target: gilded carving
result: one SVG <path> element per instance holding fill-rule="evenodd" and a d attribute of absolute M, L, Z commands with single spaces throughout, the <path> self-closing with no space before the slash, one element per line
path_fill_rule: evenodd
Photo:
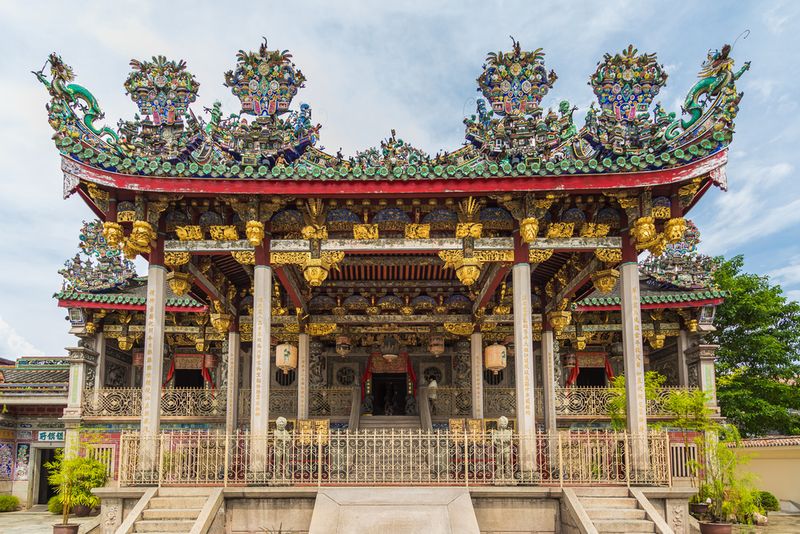
<path fill-rule="evenodd" d="M 453 335 L 460 336 L 468 336 L 472 334 L 474 330 L 474 323 L 457 323 L 445 322 L 443 325 L 444 330 Z"/>
<path fill-rule="evenodd" d="M 245 231 L 247 239 L 252 246 L 259 246 L 262 244 L 265 234 L 264 229 L 264 225 L 261 221 L 249 220 L 247 222 Z"/>
<path fill-rule="evenodd" d="M 164 255 L 164 264 L 168 266 L 173 268 L 181 266 L 187 264 L 191 258 L 191 254 L 188 252 L 166 252 Z"/>
<path fill-rule="evenodd" d="M 665 343 L 666 335 L 662 333 L 649 332 L 644 334 L 644 336 L 647 340 L 652 349 L 657 350 L 663 348 Z"/>
<path fill-rule="evenodd" d="M 138 220 L 133 222 L 133 227 L 129 236 L 123 245 L 123 251 L 126 257 L 130 259 L 134 258 L 139 254 L 146 254 L 150 253 L 153 241 L 158 237 L 152 225 L 146 221 Z"/>
<path fill-rule="evenodd" d="M 606 269 L 593 273 L 591 276 L 595 289 L 604 294 L 608 294 L 612 292 L 617 283 L 620 274 L 618 270 L 614 269 Z"/>
<path fill-rule="evenodd" d="M 198 240 L 203 240 L 203 232 L 201 226 L 191 225 L 187 225 L 185 226 L 178 226 L 175 228 L 175 232 L 179 240 L 183 241 Z"/>
<path fill-rule="evenodd" d="M 549 259 L 553 256 L 554 250 L 552 249 L 529 249 L 529 262 L 533 264 L 541 263 Z"/>
<path fill-rule="evenodd" d="M 658 236 L 655 225 L 655 221 L 653 217 L 640 217 L 635 221 L 634 226 L 631 230 L 632 235 L 636 241 L 636 245 L 638 249 L 645 249 L 652 245 Z"/>
<path fill-rule="evenodd" d="M 581 237 L 597 238 L 606 237 L 610 231 L 610 227 L 608 224 L 594 223 L 585 223 L 581 229 Z"/>
<path fill-rule="evenodd" d="M 328 239 L 328 232 L 326 226 L 322 225 L 310 224 L 303 227 L 301 231 L 302 238 L 309 240 L 313 239 L 324 240 Z"/>
<path fill-rule="evenodd" d="M 306 252 L 272 252 L 270 255 L 270 263 L 273 265 L 286 265 L 290 264 L 299 265 L 305 265 L 306 261 L 310 257 L 310 253 Z"/>
<path fill-rule="evenodd" d="M 117 212 L 117 222 L 121 223 L 124 222 L 133 222 L 136 218 L 136 212 L 133 210 L 121 210 Z"/>
<path fill-rule="evenodd" d="M 231 316 L 227 313 L 224 312 L 224 308 L 221 301 L 213 301 L 214 312 L 210 314 L 210 321 L 215 331 L 219 334 L 223 334 L 227 332 L 230 326 L 231 320 Z"/>
<path fill-rule="evenodd" d="M 308 258 L 303 269 L 303 273 L 304 277 L 310 286 L 315 287 L 319 287 L 327 278 L 329 270 L 326 266 L 321 258 Z"/>
<path fill-rule="evenodd" d="M 255 265 L 255 251 L 232 251 L 231 254 L 234 259 L 239 263 L 243 265 Z"/>
<path fill-rule="evenodd" d="M 664 229 L 664 233 L 667 243 L 679 243 L 683 238 L 687 228 L 687 224 L 685 218 L 671 218 L 665 224 Z"/>
<path fill-rule="evenodd" d="M 359 240 L 374 240 L 379 238 L 379 233 L 378 224 L 373 224 L 363 223 L 361 224 L 354 224 L 353 229 L 353 233 L 354 239 Z"/>
<path fill-rule="evenodd" d="M 665 234 L 658 234 L 656 238 L 646 249 L 654 256 L 659 256 L 663 254 L 666 249 L 667 241 Z"/>
<path fill-rule="evenodd" d="M 455 237 L 461 239 L 468 237 L 471 237 L 476 239 L 480 238 L 482 234 L 483 224 L 478 222 L 464 222 L 457 224 L 455 233 Z"/>
<path fill-rule="evenodd" d="M 118 248 L 124 243 L 124 233 L 121 225 L 112 221 L 107 221 L 103 223 L 103 228 L 102 233 L 104 238 L 109 246 L 114 248 Z"/>
<path fill-rule="evenodd" d="M 430 224 L 410 223 L 405 225 L 405 239 L 425 239 L 429 238 L 430 234 Z"/>
<path fill-rule="evenodd" d="M 253 323 L 240 322 L 239 326 L 239 330 L 242 342 L 252 342 L 253 332 Z"/>
<path fill-rule="evenodd" d="M 572 237 L 574 230 L 574 223 L 570 222 L 557 222 L 549 224 L 547 231 L 546 236 L 548 238 L 567 238 Z"/>
<path fill-rule="evenodd" d="M 548 313 L 548 320 L 553 330 L 556 335 L 560 335 L 566 327 L 570 324 L 572 317 L 571 312 L 565 311 L 552 311 Z"/>
<path fill-rule="evenodd" d="M 190 274 L 174 271 L 167 274 L 167 281 L 171 289 L 176 296 L 185 296 L 191 288 L 193 278 Z"/>
<path fill-rule="evenodd" d="M 337 323 L 311 323 L 306 326 L 306 333 L 312 336 L 326 336 L 331 334 L 335 331 L 337 327 Z"/>
<path fill-rule="evenodd" d="M 669 219 L 671 215 L 671 210 L 670 206 L 654 206 L 651 211 L 651 216 L 657 219 Z"/>
<path fill-rule="evenodd" d="M 538 221 L 535 217 L 528 217 L 523 219 L 520 223 L 520 236 L 523 242 L 528 243 L 534 242 L 537 237 L 538 231 L 539 226 Z"/>
<path fill-rule="evenodd" d="M 217 240 L 238 240 L 239 238 L 238 231 L 236 227 L 232 225 L 213 225 L 209 227 L 209 231 L 212 239 Z"/>
<path fill-rule="evenodd" d="M 463 259 L 463 250 L 442 250 L 438 252 L 439 258 L 445 263 L 444 268 L 455 268 Z"/>
<path fill-rule="evenodd" d="M 621 249 L 611 248 L 596 248 L 594 254 L 597 259 L 606 263 L 619 263 L 622 259 L 622 253 Z"/>
<path fill-rule="evenodd" d="M 475 251 L 474 255 L 476 259 L 483 263 L 494 262 L 503 262 L 510 263 L 514 261 L 514 251 L 509 249 L 510 250 L 483 250 Z"/>

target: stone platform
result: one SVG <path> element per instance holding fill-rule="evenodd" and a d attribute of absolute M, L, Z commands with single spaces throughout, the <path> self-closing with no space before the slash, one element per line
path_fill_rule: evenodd
<path fill-rule="evenodd" d="M 385 532 L 401 532 L 407 534 L 479 534 L 479 528 L 469 491 L 465 488 L 402 488 L 340 488 L 320 488 L 316 500 L 308 534 L 351 534 Z"/>

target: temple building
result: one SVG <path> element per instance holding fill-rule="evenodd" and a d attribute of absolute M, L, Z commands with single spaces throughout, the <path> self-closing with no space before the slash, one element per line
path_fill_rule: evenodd
<path fill-rule="evenodd" d="M 470 513 L 482 531 L 512 530 L 512 524 L 491 524 L 492 486 L 512 487 L 539 516 L 537 531 L 580 530 L 581 487 L 597 485 L 644 488 L 638 496 L 655 504 L 631 520 L 685 532 L 687 459 L 693 454 L 663 426 L 672 418 L 664 403 L 672 391 L 700 388 L 715 410 L 714 347 L 703 340 L 725 295 L 712 285 L 713 260 L 696 252 L 700 232 L 686 217 L 710 187 L 726 188 L 725 164 L 741 95 L 734 84 L 750 65 L 735 69 L 729 46 L 710 51 L 678 115 L 655 101 L 668 76 L 654 55 L 631 47 L 603 57 L 588 82 L 597 100 L 577 125 L 571 103 L 546 101 L 558 76 L 546 67 L 543 49 L 524 51 L 519 43 L 476 64 L 479 98 L 475 113 L 464 119 L 465 144 L 431 157 L 393 131 L 376 146 L 347 157 L 318 149 L 322 126 L 312 120 L 311 107 L 295 98 L 307 80 L 288 51 L 271 50 L 265 41 L 255 52 L 240 52 L 222 80 L 242 105 L 224 112 L 218 102 L 204 112 L 193 107 L 200 85 L 182 60 L 133 60 L 124 87 L 138 111 L 115 128 L 104 126 L 97 98 L 75 82 L 72 70 L 56 53 L 49 56 L 49 71 L 36 74 L 52 96 L 47 108 L 64 175 L 64 197 L 79 195 L 98 218 L 83 225 L 79 254 L 64 266 L 64 287 L 54 296 L 67 313 L 76 346 L 68 348 L 69 390 L 62 419 L 66 454 L 104 453 L 115 487 L 104 494 L 104 516 L 112 533 L 135 503 L 176 486 L 224 487 L 227 532 L 244 531 L 243 516 L 266 525 L 270 504 L 256 520 L 245 501 L 280 499 L 273 487 L 311 488 L 310 504 L 282 524 L 313 533 L 322 492 L 351 486 L 453 486 L 471 490 Z M 624 396 L 624 428 L 614 428 L 608 404 Z M 17 456 L 27 434 L 11 424 L 6 443 Z M 148 262 L 146 277 L 138 277 L 130 260 L 140 256 Z M 656 395 L 645 390 L 647 376 L 662 375 Z M 616 519 L 589 515 L 599 529 Z M 0 383 L 0 404 L 11 396 Z"/>

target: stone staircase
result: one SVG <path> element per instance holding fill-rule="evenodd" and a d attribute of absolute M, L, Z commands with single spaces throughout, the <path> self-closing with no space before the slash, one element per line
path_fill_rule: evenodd
<path fill-rule="evenodd" d="M 163 534 L 172 533 L 188 534 L 196 522 L 204 505 L 209 498 L 210 490 L 203 488 L 192 488 L 188 487 L 176 488 L 160 487 L 156 496 L 151 498 L 147 506 L 142 512 L 141 517 L 134 522 L 132 532 L 137 533 Z"/>
<path fill-rule="evenodd" d="M 631 497 L 627 488 L 597 487 L 599 488 L 576 488 L 575 492 L 585 511 L 599 533 L 656 533 L 655 524 L 647 518 L 645 511 L 640 508 L 636 499 Z"/>
<path fill-rule="evenodd" d="M 419 430 L 421 427 L 419 416 L 362 416 L 359 421 L 359 430 L 379 430 L 384 429 L 388 430 L 392 429 L 397 430 Z"/>

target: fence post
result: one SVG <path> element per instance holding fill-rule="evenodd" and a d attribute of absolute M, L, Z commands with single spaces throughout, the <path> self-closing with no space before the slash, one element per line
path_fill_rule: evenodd
<path fill-rule="evenodd" d="M 321 485 L 322 467 L 322 435 L 317 436 L 318 456 L 317 467 L 318 465 L 318 487 L 322 486 Z"/>
<path fill-rule="evenodd" d="M 160 487 L 162 484 L 163 467 L 164 457 L 164 444 L 165 434 L 161 433 L 159 437 L 159 445 L 157 453 L 159 455 L 158 468 L 158 486 Z"/>
<path fill-rule="evenodd" d="M 563 462 L 562 441 L 562 437 L 561 433 L 557 433 L 558 455 L 558 467 L 557 465 L 558 472 L 559 484 L 563 489 Z"/>
<path fill-rule="evenodd" d="M 227 487 L 228 481 L 228 472 L 230 463 L 229 459 L 230 451 L 229 442 L 231 435 L 226 432 L 224 435 L 224 451 L 225 457 L 224 470 L 223 481 L 224 487 Z"/>
<path fill-rule="evenodd" d="M 670 445 L 669 434 L 667 431 L 664 431 L 665 444 L 665 448 L 667 471 L 667 481 L 668 487 L 672 487 L 672 457 Z M 683 452 L 684 460 L 688 451 L 684 450 Z"/>
<path fill-rule="evenodd" d="M 626 464 L 625 468 L 625 472 L 626 484 L 629 489 L 630 485 L 630 472 L 632 468 L 637 463 L 630 457 L 631 451 L 631 447 L 629 447 L 628 439 L 629 435 L 632 440 L 634 435 L 630 435 L 625 432 L 623 433 L 624 439 L 624 451 Z M 633 446 L 633 450 L 637 450 L 637 446 Z"/>
<path fill-rule="evenodd" d="M 465 423 L 464 428 L 464 450 L 463 459 L 465 475 L 465 484 L 468 489 L 469 485 L 469 467 L 468 450 L 467 429 Z"/>

